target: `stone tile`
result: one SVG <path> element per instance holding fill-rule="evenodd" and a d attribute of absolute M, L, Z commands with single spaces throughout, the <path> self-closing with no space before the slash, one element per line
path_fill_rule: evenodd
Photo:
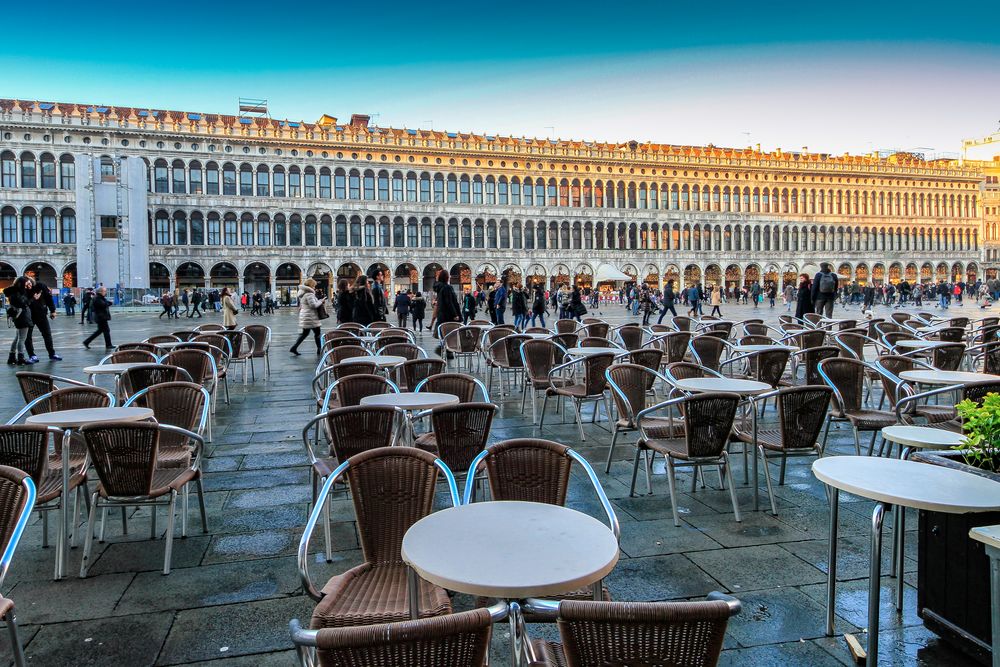
<path fill-rule="evenodd" d="M 613 599 L 624 601 L 650 601 L 697 597 L 701 597 L 714 590 L 726 592 L 724 586 L 709 576 L 684 555 L 672 555 L 622 559 L 605 581 L 611 592 Z"/>
<path fill-rule="evenodd" d="M 723 651 L 718 662 L 719 667 L 741 667 L 745 665 L 766 665 L 775 667 L 797 665 L 808 665 L 812 667 L 841 666 L 846 664 L 811 641 L 795 641 L 781 644 L 770 644 L 761 646 Z"/>
<path fill-rule="evenodd" d="M 779 545 L 757 545 L 759 546 L 742 547 L 696 552 L 687 554 L 692 561 L 711 576 L 733 591 L 755 590 L 820 582 L 826 580 L 824 574 L 814 567 L 786 551 Z"/>
<path fill-rule="evenodd" d="M 732 514 L 700 515 L 693 515 L 685 519 L 690 523 L 721 544 L 726 547 L 736 547 L 797 541 L 809 539 L 809 535 L 763 512 L 742 512 L 741 517 L 742 521 L 738 524 Z"/>
<path fill-rule="evenodd" d="M 641 521 L 623 532 L 620 545 L 622 550 L 631 557 L 635 557 L 684 553 L 721 548 L 721 545 L 700 531 L 686 524 L 676 528 L 671 520 Z"/>
<path fill-rule="evenodd" d="M 897 613 L 894 606 L 896 580 L 884 575 L 880 581 L 880 596 L 879 619 L 880 630 L 886 630 L 901 626 L 905 627 L 923 624 L 917 614 L 916 589 L 906 584 L 904 590 L 902 613 Z M 868 582 L 867 578 L 837 583 L 835 609 L 838 616 L 860 628 L 867 628 L 868 602 Z M 802 586 L 801 590 L 822 605 L 826 605 L 826 583 L 821 584 Z"/>
<path fill-rule="evenodd" d="M 62 581 L 45 580 L 20 582 L 6 595 L 16 602 L 19 622 L 23 624 L 52 623 L 98 618 L 112 615 L 112 611 L 126 589 L 137 575 L 128 573 L 91 576 L 82 580 L 76 578 L 79 562 L 69 570 L 69 579 Z"/>
<path fill-rule="evenodd" d="M 730 620 L 728 632 L 741 646 L 758 646 L 778 644 L 825 636 L 825 607 L 793 587 L 734 594 L 742 603 L 742 611 Z M 835 625 L 836 632 L 849 631 L 854 629 L 839 621 Z"/>
<path fill-rule="evenodd" d="M 163 566 L 165 540 L 148 540 L 108 544 L 104 550 L 89 569 L 89 575 L 95 575 L 124 572 L 162 571 Z M 175 535 L 172 554 L 172 568 L 187 568 L 199 566 L 211 538 L 201 535 L 199 529 L 198 536 L 183 538 Z"/>
<path fill-rule="evenodd" d="M 248 509 L 226 509 L 217 516 L 210 519 L 210 526 L 213 533 L 227 533 L 274 529 L 304 527 L 308 516 L 307 505 L 300 503 L 271 506 L 264 506 Z"/>
<path fill-rule="evenodd" d="M 205 474 L 205 487 L 214 491 L 248 489 L 257 489 L 261 490 L 272 487 L 283 487 L 297 485 L 308 487 L 309 475 L 308 469 L 304 465 L 296 468 L 274 468 L 255 470 L 244 470 L 220 473 Z"/>
<path fill-rule="evenodd" d="M 292 650 L 260 654 L 254 654 L 237 657 L 191 663 L 185 663 L 194 667 L 286 667 L 297 664 L 296 652 Z"/>
<path fill-rule="evenodd" d="M 153 614 L 136 614 L 125 617 L 103 618 L 82 621 L 70 624 L 54 624 L 43 626 L 27 646 L 26 657 L 31 665 L 91 665 L 105 667 L 129 667 L 152 666 L 173 621 L 173 612 Z"/>

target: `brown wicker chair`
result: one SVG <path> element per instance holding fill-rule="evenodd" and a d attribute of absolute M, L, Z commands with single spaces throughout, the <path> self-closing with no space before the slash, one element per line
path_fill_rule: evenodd
<path fill-rule="evenodd" d="M 371 330 L 386 329 L 393 328 L 391 324 L 387 322 L 383 321 L 376 321 L 369 324 L 367 328 Z"/>
<path fill-rule="evenodd" d="M 357 454 L 348 459 L 323 485 L 301 539 L 298 564 L 304 590 L 318 603 L 313 612 L 311 629 L 380 624 L 411 619 L 411 606 L 416 608 L 418 619 L 452 613 L 451 603 L 445 589 L 418 579 L 419 594 L 414 602 L 408 594 L 408 568 L 401 557 L 401 544 L 405 533 L 418 520 L 431 514 L 439 471 L 451 478 L 449 469 L 431 454 L 413 447 L 382 447 Z M 356 515 L 356 526 L 364 559 L 363 563 L 331 578 L 320 590 L 316 589 L 309 574 L 309 545 L 315 525 L 326 504 L 331 486 L 346 474 Z M 452 503 L 457 504 L 459 499 L 452 495 Z"/>
<path fill-rule="evenodd" d="M 391 343 L 380 348 L 380 354 L 384 355 L 401 356 L 408 360 L 416 360 L 428 358 L 426 352 L 421 348 L 409 342 L 404 342 L 400 343 Z"/>
<path fill-rule="evenodd" d="M 92 387 L 89 384 L 76 380 L 34 371 L 17 371 L 15 375 L 24 400 L 26 404 L 61 387 L 59 385 L 82 387 Z"/>
<path fill-rule="evenodd" d="M 0 426 L 0 465 L 20 470 L 30 476 L 36 488 L 35 508 L 42 515 L 42 548 L 48 547 L 48 516 L 51 511 L 63 509 L 62 484 L 63 480 L 61 449 L 58 445 L 50 456 L 50 434 L 59 431 L 44 426 L 23 424 Z M 68 482 L 69 491 L 74 493 L 71 525 L 78 526 L 78 514 L 81 496 L 85 503 L 89 502 L 86 473 L 89 461 L 84 443 L 74 437 L 70 442 L 70 466 Z M 65 536 L 61 522 L 58 522 L 55 577 L 59 578 L 60 560 Z M 0 584 L 4 573 L 0 570 Z"/>
<path fill-rule="evenodd" d="M 913 406 L 928 407 L 924 402 L 928 399 L 942 394 L 953 396 L 956 389 L 955 385 L 932 389 L 918 394 L 907 388 L 902 391 L 907 395 L 901 395 L 896 404 L 895 410 L 897 419 L 900 423 L 905 423 L 907 415 L 914 411 Z M 972 383 L 968 383 L 961 386 L 962 400 L 970 400 L 980 405 L 988 393 L 1000 393 L 1000 382 L 989 380 Z M 964 433 L 963 421 L 957 418 L 952 420 L 928 424 L 934 428 L 938 428 L 958 433 Z"/>
<path fill-rule="evenodd" d="M 184 342 L 179 337 L 172 335 L 156 335 L 148 338 L 141 342 L 153 345 L 157 345 L 165 343 L 169 343 Z"/>
<path fill-rule="evenodd" d="M 190 330 L 182 330 L 180 331 L 171 332 L 171 335 L 175 336 L 182 341 L 187 341 L 200 333 L 198 331 Z"/>
<path fill-rule="evenodd" d="M 602 338 L 607 340 L 610 329 L 610 325 L 606 322 L 600 321 L 598 322 L 594 322 L 581 326 L 577 329 L 577 333 L 583 338 L 591 337 Z"/>
<path fill-rule="evenodd" d="M 526 394 L 530 393 L 532 409 L 532 424 L 538 423 L 537 406 L 537 395 L 538 391 L 547 392 L 550 388 L 549 372 L 564 359 L 565 349 L 551 339 L 531 339 L 523 342 L 520 352 L 525 372 L 525 380 L 522 389 L 521 411 L 523 415 Z"/>
<path fill-rule="evenodd" d="M 207 324 L 202 324 L 194 328 L 194 330 L 200 332 L 217 332 L 224 331 L 225 327 L 223 325 L 216 323 L 205 323 Z"/>
<path fill-rule="evenodd" d="M 0 465 L 0 555 L 0 586 L 2 584 L 31 513 L 36 499 L 35 485 L 29 475 L 22 470 Z M 0 618 L 8 627 L 10 645 L 16 667 L 22 667 L 26 664 L 15 615 L 14 603 L 9 599 L 0 596 Z"/>
<path fill-rule="evenodd" d="M 9 424 L 15 424 L 27 415 L 66 410 L 112 407 L 117 403 L 113 394 L 101 388 L 90 386 L 70 386 L 41 395 L 27 404 L 5 423 Z"/>
<path fill-rule="evenodd" d="M 971 356 L 971 364 L 974 369 L 979 367 L 979 362 L 982 361 L 982 372 L 989 374 L 1000 374 L 1000 341 L 989 342 L 967 349 Z"/>
<path fill-rule="evenodd" d="M 881 355 L 873 365 L 879 374 L 883 390 L 883 401 L 887 401 L 889 409 L 895 411 L 900 398 L 917 393 L 899 378 L 901 372 L 919 369 L 933 369 L 930 365 L 909 355 Z M 902 423 L 914 423 L 915 419 L 924 419 L 929 426 L 958 418 L 953 405 L 941 404 L 921 404 L 908 402 L 906 411 L 898 414 L 896 419 Z M 878 407 L 882 408 L 882 401 Z"/>
<path fill-rule="evenodd" d="M 346 376 L 334 381 L 328 388 L 320 411 L 325 412 L 336 407 L 346 407 L 359 405 L 362 398 L 385 393 L 398 393 L 398 387 L 391 381 L 380 375 L 359 373 Z"/>
<path fill-rule="evenodd" d="M 570 319 L 558 319 L 555 324 L 555 329 L 558 334 L 575 333 L 579 324 L 576 320 Z"/>
<path fill-rule="evenodd" d="M 142 406 L 152 410 L 157 423 L 170 425 L 201 436 L 205 432 L 209 417 L 210 395 L 201 384 L 186 382 L 165 382 L 148 387 L 131 396 L 124 406 Z M 196 447 L 183 432 L 173 431 L 165 431 L 159 436 L 158 458 L 156 464 L 158 468 L 185 468 L 190 466 Z"/>
<path fill-rule="evenodd" d="M 271 330 L 268 326 L 257 324 L 253 324 L 243 327 L 243 331 L 248 334 L 253 341 L 253 346 L 251 354 L 251 358 L 259 358 L 263 359 L 265 377 L 270 378 L 270 372 L 269 351 L 271 339 Z"/>
<path fill-rule="evenodd" d="M 579 336 L 573 332 L 566 332 L 564 333 L 559 333 L 550 337 L 550 340 L 561 346 L 562 348 L 567 350 L 578 346 L 579 340 Z"/>
<path fill-rule="evenodd" d="M 490 434 L 490 429 L 498 407 L 491 403 L 480 403 L 464 402 L 458 404 L 436 407 L 431 410 L 432 431 L 418 436 L 415 441 L 416 446 L 437 456 L 453 471 L 466 471 L 477 455 L 484 450 Z"/>
<path fill-rule="evenodd" d="M 404 391 L 414 391 L 417 385 L 422 381 L 430 376 L 445 372 L 446 368 L 446 363 L 443 359 L 437 358 L 421 358 L 408 360 L 401 365 L 399 374 L 402 381 L 400 388 Z"/>
<path fill-rule="evenodd" d="M 352 342 L 352 343 L 339 346 L 324 352 L 321 358 L 321 365 L 328 365 L 337 364 L 349 359 L 360 357 L 368 357 L 372 356 L 370 352 L 362 346 Z"/>
<path fill-rule="evenodd" d="M 740 612 L 741 604 L 732 597 L 719 593 L 710 593 L 706 601 L 672 602 L 621 602 L 565 601 L 546 604 L 545 615 L 556 618 L 562 643 L 533 640 L 528 660 L 539 667 L 603 667 L 611 665 L 668 665 L 672 667 L 712 667 L 718 663 L 729 618 Z M 525 612 L 535 611 L 530 603 Z"/>
<path fill-rule="evenodd" d="M 458 396 L 460 402 L 470 402 L 474 400 L 476 388 L 480 388 L 485 402 L 490 402 L 490 397 L 486 387 L 481 381 L 471 375 L 460 373 L 437 373 L 426 378 L 416 385 L 414 391 L 438 392 Z"/>
<path fill-rule="evenodd" d="M 717 392 L 708 392 L 671 399 L 641 411 L 635 418 L 642 436 L 637 442 L 629 497 L 634 496 L 634 489 L 641 457 L 647 457 L 647 452 L 654 456 L 658 453 L 665 456 L 674 524 L 680 526 L 675 487 L 675 468 L 679 466 L 690 466 L 696 469 L 707 465 L 724 467 L 729 483 L 729 489 L 736 522 L 741 522 L 728 453 L 726 448 L 732 434 L 732 427 L 741 397 L 736 394 Z M 645 430 L 645 422 L 658 411 L 676 408 L 681 412 L 684 424 L 683 436 L 677 437 L 658 437 L 659 433 Z M 652 461 L 647 459 L 646 465 L 647 493 L 652 493 L 651 481 L 649 472 Z M 662 418 L 653 422 L 654 427 L 660 427 Z M 694 474 L 692 480 L 693 484 L 698 474 Z"/>
<path fill-rule="evenodd" d="M 709 334 L 718 336 L 727 341 L 731 335 L 734 323 L 730 321 L 716 321 L 702 324 L 699 328 L 697 335 Z"/>
<path fill-rule="evenodd" d="M 117 350 L 107 355 L 101 360 L 100 364 L 113 363 L 158 363 L 158 357 L 156 353 L 145 350 L 129 349 L 131 350 Z"/>
<path fill-rule="evenodd" d="M 549 372 L 550 386 L 545 395 L 539 425 L 543 426 L 549 395 L 553 396 L 558 400 L 567 398 L 572 400 L 581 440 L 585 440 L 581 411 L 582 405 L 586 401 L 594 402 L 594 422 L 599 412 L 599 405 L 603 402 L 609 421 L 611 414 L 605 393 L 607 386 L 604 372 L 614 361 L 615 357 L 614 353 L 601 353 L 578 357 L 555 367 Z M 582 368 L 582 378 L 574 377 L 575 372 Z"/>
<path fill-rule="evenodd" d="M 752 430 L 746 431 L 738 429 L 733 432 L 738 440 L 754 447 L 753 475 L 755 512 L 759 507 L 758 455 L 763 466 L 772 512 L 777 515 L 768 463 L 769 458 L 780 458 L 779 485 L 784 485 L 787 457 L 812 456 L 822 456 L 822 449 L 818 442 L 820 433 L 824 425 L 833 390 L 826 385 L 807 385 L 796 387 L 786 387 L 754 397 L 754 401 L 774 398 L 777 404 L 778 422 L 777 428 L 760 429 L 755 422 Z"/>
<path fill-rule="evenodd" d="M 671 319 L 676 331 L 686 332 L 690 332 L 696 327 L 696 322 L 691 318 L 687 316 L 676 316 Z"/>
<path fill-rule="evenodd" d="M 815 313 L 807 313 L 803 315 L 803 319 L 810 324 L 814 326 L 817 326 L 823 318 L 823 316 L 819 314 Z"/>
<path fill-rule="evenodd" d="M 819 346 L 801 349 L 792 353 L 791 358 L 793 367 L 796 371 L 800 367 L 804 368 L 803 385 L 815 385 L 824 384 L 818 370 L 818 363 L 824 359 L 840 356 L 841 348 L 837 346 L 827 345 Z"/>
<path fill-rule="evenodd" d="M 937 340 L 945 342 L 964 342 L 966 333 L 965 327 L 946 327 L 936 331 L 933 337 Z"/>
<path fill-rule="evenodd" d="M 658 373 L 659 365 L 653 368 L 633 363 L 623 363 L 610 366 L 605 372 L 608 385 L 611 389 L 611 395 L 616 407 L 618 417 L 614 424 L 614 428 L 606 464 L 606 473 L 609 473 L 618 436 L 621 432 L 633 432 L 639 430 L 634 417 L 647 407 L 647 399 L 656 380 L 667 382 L 666 378 Z M 664 419 L 657 433 L 669 437 L 670 433 L 665 431 L 673 428 L 673 423 Z M 650 424 L 646 428 L 653 428 Z"/>
<path fill-rule="evenodd" d="M 190 342 L 195 343 L 203 343 L 208 345 L 207 351 L 211 354 L 215 362 L 217 379 L 223 384 L 226 405 L 230 403 L 228 384 L 228 368 L 231 355 L 231 346 L 228 339 L 215 333 L 205 333 L 196 337 Z M 213 413 L 217 404 L 217 392 L 213 392 Z"/>
<path fill-rule="evenodd" d="M 533 338 L 520 334 L 509 334 L 490 344 L 486 352 L 487 372 L 487 389 L 491 391 L 493 374 L 495 368 L 500 375 L 501 393 L 504 393 L 505 380 L 509 375 L 513 380 L 513 385 L 507 380 L 507 386 L 516 386 L 517 378 L 522 375 L 524 368 L 520 352 L 521 344 Z"/>
<path fill-rule="evenodd" d="M 746 321 L 741 324 L 744 332 L 744 336 L 762 336 L 770 339 L 770 327 L 764 323 L 756 322 L 748 322 Z"/>
<path fill-rule="evenodd" d="M 689 346 L 692 357 L 695 363 L 719 372 L 723 355 L 728 348 L 728 344 L 720 338 L 712 335 L 699 335 L 690 339 Z"/>
<path fill-rule="evenodd" d="M 962 328 L 963 330 L 968 327 L 970 321 L 970 317 L 960 316 L 958 317 L 954 317 L 949 319 L 948 323 L 949 327 L 956 328 Z"/>
<path fill-rule="evenodd" d="M 647 346 L 654 346 L 664 352 L 664 363 L 671 363 L 683 361 L 688 349 L 692 336 L 688 331 L 680 331 L 656 336 L 646 343 Z"/>
<path fill-rule="evenodd" d="M 398 415 L 394 408 L 387 406 L 352 406 L 336 408 L 315 417 L 303 428 L 302 437 L 310 463 L 311 509 L 315 506 L 320 487 L 338 466 L 356 454 L 392 445 L 395 427 Z M 332 562 L 332 549 L 329 506 L 324 508 L 324 530 L 327 562 Z M 320 425 L 328 444 L 324 449 L 319 442 Z M 315 440 L 310 440 L 310 432 L 315 433 Z"/>
<path fill-rule="evenodd" d="M 116 351 L 135 350 L 144 350 L 152 353 L 155 355 L 161 354 L 162 350 L 156 345 L 143 342 L 135 342 L 133 343 L 127 343 L 118 345 L 115 349 Z"/>
<path fill-rule="evenodd" d="M 459 326 L 448 333 L 443 340 L 445 350 L 451 354 L 446 355 L 458 361 L 465 360 L 467 369 L 471 372 L 473 359 L 478 359 L 479 353 L 479 342 L 482 331 L 479 327 L 469 326 Z"/>
<path fill-rule="evenodd" d="M 477 609 L 435 617 L 358 627 L 337 627 L 318 630 L 302 630 L 298 619 L 291 622 L 292 638 L 298 650 L 300 666 L 317 664 L 310 654 L 315 649 L 320 667 L 393 667 L 405 665 L 409 667 L 485 667 L 488 663 L 488 654 L 493 623 L 504 620 L 507 615 L 507 605 L 498 606 L 493 609 Z"/>
<path fill-rule="evenodd" d="M 244 384 L 248 383 L 247 368 L 249 365 L 250 375 L 255 382 L 255 369 L 253 361 L 256 351 L 254 338 L 244 330 L 225 330 L 218 333 L 229 341 L 231 346 L 231 353 L 229 361 L 229 366 L 236 364 L 242 366 L 241 371 Z"/>
<path fill-rule="evenodd" d="M 200 463 L 203 440 L 197 434 L 189 432 L 183 433 L 196 445 L 191 464 L 186 467 L 160 468 L 158 450 L 160 435 L 166 431 L 181 432 L 177 427 L 147 422 L 107 422 L 84 425 L 81 430 L 100 482 L 92 496 L 79 577 L 85 578 L 89 567 L 97 511 L 109 508 L 148 505 L 151 511 L 151 539 L 155 539 L 157 507 L 164 505 L 168 507 L 163 574 L 170 574 L 176 503 L 179 494 L 186 495 L 186 485 L 195 482 L 198 493 L 203 533 L 207 531 L 207 520 L 204 502 Z M 186 536 L 186 512 L 182 517 L 182 537 Z M 103 519 L 100 540 L 104 539 Z"/>
<path fill-rule="evenodd" d="M 380 351 L 389 345 L 412 344 L 410 339 L 406 336 L 400 335 L 391 335 L 387 333 L 386 334 L 380 335 L 374 342 L 373 346 L 376 351 Z"/>
<path fill-rule="evenodd" d="M 128 398 L 144 389 L 160 383 L 181 381 L 192 382 L 191 376 L 182 367 L 164 364 L 147 364 L 140 366 L 136 366 L 128 369 L 119 375 L 119 389 L 123 397 Z"/>
<path fill-rule="evenodd" d="M 807 329 L 800 332 L 794 333 L 791 337 L 791 342 L 801 349 L 820 347 L 825 345 L 827 333 L 823 330 Z"/>
<path fill-rule="evenodd" d="M 193 383 L 204 386 L 208 391 L 211 399 L 210 406 L 214 406 L 219 383 L 218 370 L 216 366 L 215 359 L 208 348 L 198 343 L 193 343 L 196 347 L 175 348 L 162 358 L 161 363 L 179 367 L 187 371 Z M 207 440 L 212 441 L 212 423 L 210 418 L 207 427 Z"/>
<path fill-rule="evenodd" d="M 846 422 L 850 424 L 853 432 L 856 454 L 861 455 L 859 432 L 872 432 L 868 455 L 872 453 L 875 441 L 883 428 L 897 423 L 895 414 L 891 412 L 866 408 L 862 407 L 866 370 L 872 368 L 867 364 L 856 359 L 842 358 L 830 358 L 820 362 L 818 368 L 823 381 L 834 390 L 834 396 L 823 439 L 823 447 L 825 451 L 830 424 L 834 422 Z"/>
<path fill-rule="evenodd" d="M 347 376 L 359 374 L 377 374 L 379 370 L 372 356 L 354 358 L 335 364 L 321 367 L 312 380 L 312 389 L 317 408 L 317 414 L 323 411 L 323 407 L 328 399 L 327 394 L 331 384 L 335 381 Z"/>
<path fill-rule="evenodd" d="M 959 342 L 954 342 L 937 346 L 931 349 L 931 363 L 936 369 L 946 371 L 954 371 L 958 370 L 964 358 L 966 350 L 966 344 Z"/>

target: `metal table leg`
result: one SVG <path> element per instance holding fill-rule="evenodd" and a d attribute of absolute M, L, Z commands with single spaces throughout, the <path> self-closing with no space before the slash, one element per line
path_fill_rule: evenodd
<path fill-rule="evenodd" d="M 408 601 L 410 616 L 414 620 L 419 618 L 419 583 L 418 576 L 412 567 L 407 567 L 407 583 Z"/>
<path fill-rule="evenodd" d="M 527 664 L 525 653 L 525 637 L 526 639 L 525 627 L 520 605 L 517 601 L 509 601 L 509 620 L 511 636 L 511 664 L 515 667 L 519 667 Z"/>
<path fill-rule="evenodd" d="M 834 632 L 835 600 L 837 564 L 838 515 L 839 501 L 839 489 L 827 486 L 830 503 L 830 516 L 828 558 L 827 605 L 826 616 L 826 636 L 833 636 Z"/>
<path fill-rule="evenodd" d="M 866 648 L 868 665 L 877 666 L 878 662 L 878 644 L 881 564 L 882 530 L 885 511 L 888 506 L 884 503 L 877 503 L 873 511 L 872 521 L 868 612 L 868 639 Z"/>
<path fill-rule="evenodd" d="M 68 542 L 70 531 L 70 501 L 69 494 L 70 466 L 70 447 L 72 431 L 68 429 L 63 432 L 61 447 L 62 465 L 62 497 L 60 505 L 60 521 L 57 551 L 56 579 L 61 579 L 65 577 L 69 565 L 68 560 L 69 553 Z"/>

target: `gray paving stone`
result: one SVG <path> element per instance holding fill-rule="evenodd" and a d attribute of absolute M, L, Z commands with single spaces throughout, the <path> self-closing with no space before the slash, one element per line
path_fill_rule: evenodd
<path fill-rule="evenodd" d="M 674 526 L 673 521 L 669 520 L 642 521 L 623 534 L 620 546 L 625 553 L 632 557 L 663 555 L 675 553 L 686 553 L 704 550 L 721 549 L 721 545 L 700 531 L 686 524 L 679 527 Z"/>
<path fill-rule="evenodd" d="M 86 620 L 73 624 L 54 624 L 43 626 L 26 647 L 26 657 L 31 665 L 64 665 L 106 667 L 135 667 L 152 666 L 173 621 L 173 612 L 151 614 L 136 614 L 125 617 L 105 618 Z"/>
<path fill-rule="evenodd" d="M 733 592 L 766 589 L 783 586 L 796 585 L 825 581 L 825 575 L 813 566 L 782 549 L 780 545 L 760 545 L 756 546 L 742 547 L 687 553 L 688 557 L 697 565 Z"/>
<path fill-rule="evenodd" d="M 742 521 L 737 524 L 733 514 L 695 515 L 685 518 L 689 523 L 702 530 L 710 537 L 726 547 L 738 547 L 806 540 L 810 536 L 764 512 L 742 512 L 741 517 Z"/>
<path fill-rule="evenodd" d="M 123 593 L 137 575 L 128 573 L 92 576 L 82 580 L 75 578 L 78 570 L 71 568 L 69 572 L 70 579 L 63 581 L 44 580 L 19 582 L 7 595 L 16 602 L 19 621 L 24 624 L 47 623 L 98 618 L 112 615 L 112 611 Z"/>
<path fill-rule="evenodd" d="M 726 591 L 724 586 L 704 572 L 685 556 L 680 554 L 662 556 L 621 559 L 611 574 L 607 577 L 606 582 L 614 599 L 625 601 L 638 600 L 655 601 L 704 596 L 713 590 Z"/>
<path fill-rule="evenodd" d="M 741 613 L 731 619 L 728 631 L 737 642 L 744 646 L 758 646 L 791 642 L 825 636 L 825 607 L 793 587 L 736 594 L 743 606 Z M 851 631 L 855 629 L 838 620 L 835 625 L 836 632 Z"/>

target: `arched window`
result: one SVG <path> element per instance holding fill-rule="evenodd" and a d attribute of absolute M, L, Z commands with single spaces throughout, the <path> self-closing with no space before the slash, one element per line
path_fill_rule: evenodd
<path fill-rule="evenodd" d="M 257 237 L 258 245 L 263 246 L 267 246 L 271 245 L 271 225 L 269 215 L 262 213 L 258 215 L 257 224 Z"/>
<path fill-rule="evenodd" d="M 334 173 L 334 198 L 343 200 L 347 198 L 346 183 L 347 181 L 345 171 L 341 168 L 337 168 Z"/>
<path fill-rule="evenodd" d="M 461 222 L 461 248 L 472 248 L 472 231 L 471 220 L 466 219 Z"/>
<path fill-rule="evenodd" d="M 454 219 L 449 219 L 447 227 L 447 247 L 452 248 L 458 247 L 458 222 Z"/>
<path fill-rule="evenodd" d="M 302 192 L 301 175 L 299 167 L 293 166 L 289 169 L 288 178 L 288 196 L 298 198 L 302 196 Z"/>
<path fill-rule="evenodd" d="M 270 196 L 270 173 L 268 167 L 265 165 L 259 165 L 256 174 L 256 195 L 259 197 L 266 197 Z"/>
<path fill-rule="evenodd" d="M 392 245 L 395 247 L 404 247 L 406 238 L 405 224 L 402 218 L 397 218 L 393 221 L 392 230 Z"/>
<path fill-rule="evenodd" d="M 162 210 L 156 212 L 154 224 L 154 242 L 158 245 L 170 245 L 170 223 L 167 212 Z"/>
<path fill-rule="evenodd" d="M 40 156 L 41 172 L 41 187 L 45 189 L 56 189 L 56 169 L 54 157 L 48 153 L 44 153 Z"/>
<path fill-rule="evenodd" d="M 185 212 L 181 211 L 177 211 L 173 214 L 174 242 L 175 245 L 187 245 L 188 241 L 188 226 Z"/>
<path fill-rule="evenodd" d="M 230 163 L 223 164 L 223 195 L 228 195 L 235 196 L 237 193 L 235 164 Z M 161 190 L 155 190 L 158 192 Z"/>
<path fill-rule="evenodd" d="M 344 247 L 348 245 L 347 223 L 344 216 L 338 216 L 336 220 L 335 227 L 336 245 L 339 247 Z"/>
<path fill-rule="evenodd" d="M 356 217 L 352 217 L 350 224 L 350 245 L 358 247 L 362 246 L 362 229 L 360 219 Z"/>
<path fill-rule="evenodd" d="M 41 243 L 57 243 L 57 228 L 55 211 L 50 208 L 44 208 L 41 214 Z"/>
<path fill-rule="evenodd" d="M 245 163 L 240 165 L 239 176 L 239 195 L 244 197 L 249 196 L 253 196 L 254 192 L 253 185 L 253 168 L 248 164 Z"/>
<path fill-rule="evenodd" d="M 24 152 L 21 156 L 21 188 L 37 188 L 37 176 L 35 158 L 31 152 Z"/>
<path fill-rule="evenodd" d="M 328 215 L 322 215 L 320 219 L 320 245 L 328 247 L 333 246 L 333 223 L 331 217 Z"/>
<path fill-rule="evenodd" d="M 205 167 L 205 194 L 218 195 L 220 191 L 218 163 L 213 162 L 208 162 Z"/>
<path fill-rule="evenodd" d="M 331 174 L 329 168 L 325 167 L 320 169 L 319 176 L 319 197 L 325 199 L 329 199 L 332 197 Z"/>
<path fill-rule="evenodd" d="M 153 169 L 153 191 L 156 193 L 169 193 L 169 182 L 168 167 L 166 161 L 162 159 L 158 159 L 154 162 Z"/>
<path fill-rule="evenodd" d="M 365 247 L 375 247 L 377 244 L 377 231 L 375 221 L 371 218 L 366 218 L 364 225 L 364 243 Z"/>
<path fill-rule="evenodd" d="M 383 217 L 379 221 L 379 245 L 382 247 L 390 247 L 392 244 L 391 229 L 389 218 Z"/>
<path fill-rule="evenodd" d="M 71 244 L 76 243 L 76 221 L 75 212 L 72 208 L 67 208 L 62 210 L 60 214 L 61 222 L 61 242 L 65 244 Z"/>
<path fill-rule="evenodd" d="M 242 244 L 245 246 L 251 246 L 255 245 L 254 226 L 254 219 L 251 213 L 245 213 L 241 215 L 240 224 L 240 233 L 242 240 Z M 314 224 L 314 236 L 315 234 L 315 222 Z"/>
<path fill-rule="evenodd" d="M 500 224 L 499 237 L 499 244 L 502 249 L 510 248 L 510 241 L 509 222 L 503 219 Z"/>
<path fill-rule="evenodd" d="M 196 211 L 191 214 L 190 227 L 190 245 L 204 245 L 205 241 L 205 235 L 204 222 L 202 213 Z M 64 234 L 66 226 L 64 214 L 63 224 Z"/>
<path fill-rule="evenodd" d="M 275 246 L 285 246 L 287 243 L 287 225 L 285 216 L 279 213 L 274 216 L 273 237 L 273 242 Z"/>
<path fill-rule="evenodd" d="M 512 249 L 522 249 L 522 225 L 520 221 L 514 221 L 512 225 Z"/>
<path fill-rule="evenodd" d="M 290 246 L 302 246 L 302 224 L 301 217 L 297 214 L 293 214 L 289 220 L 288 229 L 288 242 Z"/>
<path fill-rule="evenodd" d="M 0 187 L 9 188 L 17 188 L 16 169 L 16 162 L 14 153 L 10 151 L 3 151 L 0 155 Z"/>

